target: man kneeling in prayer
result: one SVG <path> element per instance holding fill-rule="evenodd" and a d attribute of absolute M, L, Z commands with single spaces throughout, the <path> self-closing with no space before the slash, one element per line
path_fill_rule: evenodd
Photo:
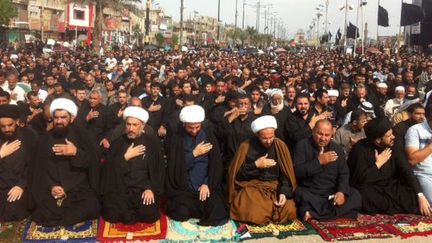
<path fill-rule="evenodd" d="M 125 134 L 114 141 L 108 157 L 108 162 L 105 166 L 102 186 L 103 190 L 102 211 L 102 215 L 104 219 L 112 223 L 116 223 L 133 224 L 139 222 L 153 223 L 160 218 L 159 205 L 159 198 L 162 192 L 163 184 L 164 166 L 161 154 L 160 144 L 155 136 L 146 134 L 144 130 L 145 125 L 150 116 L 143 108 L 130 106 L 126 108 L 123 115 L 126 129 Z"/>
<path fill-rule="evenodd" d="M 231 208 L 230 214 L 232 219 L 236 220 L 260 225 L 270 223 L 283 223 L 296 218 L 296 208 L 293 199 L 293 195 L 296 185 L 296 181 L 291 158 L 289 150 L 283 141 L 275 137 L 275 132 L 277 128 L 277 120 L 272 116 L 263 116 L 252 122 L 251 127 L 256 136 L 242 143 L 239 148 L 232 162 L 229 173 L 229 200 Z"/>

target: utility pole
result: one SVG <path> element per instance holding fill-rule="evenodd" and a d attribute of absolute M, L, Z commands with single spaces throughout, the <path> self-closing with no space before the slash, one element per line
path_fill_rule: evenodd
<path fill-rule="evenodd" d="M 346 0 L 345 7 L 345 16 L 344 31 L 344 48 L 346 51 L 347 43 L 347 30 L 348 26 L 347 22 L 348 16 L 348 0 Z"/>
<path fill-rule="evenodd" d="M 260 10 L 261 0 L 258 0 L 256 8 L 257 8 L 256 24 L 256 28 L 258 34 L 259 33 L 260 21 Z"/>
<path fill-rule="evenodd" d="M 183 41 L 183 18 L 184 4 L 184 0 L 181 0 L 180 15 L 180 41 L 179 39 L 180 48 L 182 47 Z"/>
<path fill-rule="evenodd" d="M 146 7 L 146 11 L 145 28 L 145 44 L 149 44 L 149 38 L 150 22 L 150 0 L 147 0 Z"/>
<path fill-rule="evenodd" d="M 220 0 L 218 0 L 218 17 L 217 32 L 217 39 L 219 45 L 220 37 L 220 21 L 221 23 L 220 16 Z"/>
<path fill-rule="evenodd" d="M 246 0 L 243 0 L 243 6 L 242 13 L 243 11 L 242 16 L 242 29 L 246 28 L 245 27 L 245 14 Z"/>
<path fill-rule="evenodd" d="M 237 29 L 237 25 L 238 13 L 238 0 L 236 0 L 235 7 L 235 29 Z"/>
<path fill-rule="evenodd" d="M 328 34 L 328 14 L 329 0 L 326 0 L 325 7 L 326 7 L 325 12 L 326 10 L 325 15 L 325 33 L 323 34 Z"/>

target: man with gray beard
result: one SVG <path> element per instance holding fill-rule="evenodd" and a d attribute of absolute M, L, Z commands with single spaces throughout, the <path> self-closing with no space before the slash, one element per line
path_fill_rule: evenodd
<path fill-rule="evenodd" d="M 282 90 L 278 89 L 273 89 L 269 94 L 269 100 L 270 98 L 268 105 L 265 106 L 263 110 L 263 115 L 272 115 L 276 118 L 278 127 L 279 129 L 276 130 L 276 136 L 285 142 L 286 142 L 285 135 L 285 126 L 284 126 L 286 119 L 287 121 L 288 116 L 292 115 L 290 108 L 285 105 L 284 102 L 284 96 Z"/>

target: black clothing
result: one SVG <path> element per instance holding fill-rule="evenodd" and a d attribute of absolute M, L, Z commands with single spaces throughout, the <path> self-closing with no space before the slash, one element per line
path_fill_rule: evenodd
<path fill-rule="evenodd" d="M 164 165 L 160 151 L 160 146 L 158 141 L 154 136 L 143 134 L 141 136 L 133 140 L 124 135 L 113 142 L 108 158 L 108 162 L 104 166 L 102 182 L 102 215 L 104 219 L 112 223 L 121 223 L 132 224 L 138 222 L 152 223 L 160 218 L 159 205 L 159 199 L 162 193 L 164 173 Z M 147 148 L 144 155 L 133 158 L 127 162 L 124 158 L 124 154 L 132 143 L 136 146 L 143 145 Z M 142 196 L 143 192 L 148 189 L 152 191 L 155 199 L 155 203 L 148 205 L 144 205 Z"/>
<path fill-rule="evenodd" d="M 147 122 L 147 124 L 151 126 L 155 131 L 157 131 L 161 125 L 164 125 L 163 120 L 166 106 L 165 103 L 165 99 L 162 97 L 158 97 L 158 99 L 157 100 L 153 100 L 151 96 L 148 96 L 144 98 L 143 97 L 142 102 L 143 108 L 147 110 L 153 104 L 154 106 L 159 105 L 162 107 L 159 111 L 150 112 L 149 110 L 149 118 Z"/>
<path fill-rule="evenodd" d="M 267 158 L 277 161 L 276 154 L 275 146 L 273 143 L 269 149 L 263 147 L 261 143 L 257 137 L 250 138 L 250 146 L 246 157 L 246 161 L 240 169 L 237 175 L 237 179 L 240 181 L 249 181 L 254 179 L 264 181 L 279 181 L 278 195 L 282 194 L 286 195 L 287 199 L 293 198 L 293 189 L 291 184 L 284 174 L 280 169 L 279 165 L 264 169 L 260 169 L 256 167 L 255 161 L 259 158 L 267 154 L 268 154 Z"/>
<path fill-rule="evenodd" d="M 384 214 L 411 213 L 417 214 L 419 211 L 417 200 L 417 193 L 421 192 L 420 186 L 418 181 L 414 175 L 411 167 L 406 160 L 402 160 L 400 156 L 395 155 L 398 151 L 393 150 L 392 156 L 380 169 L 376 166 L 375 151 L 381 153 L 384 149 L 370 142 L 366 138 L 354 145 L 349 156 L 348 163 L 350 170 L 351 185 L 359 190 L 363 199 L 363 207 L 362 211 L 369 214 L 386 213 Z"/>
<path fill-rule="evenodd" d="M 286 141 L 285 141 L 290 150 L 290 151 L 294 151 L 294 149 L 297 143 L 302 140 L 306 138 L 308 138 L 312 136 L 312 130 L 309 125 L 310 119 L 312 118 L 312 114 L 310 112 L 307 119 L 308 120 L 304 120 L 302 115 L 301 115 L 299 111 L 295 111 L 292 116 L 288 116 L 284 125 L 285 129 L 285 137 Z M 291 156 L 292 154 L 294 152 L 291 152 Z"/>
<path fill-rule="evenodd" d="M 210 131 L 204 130 L 206 138 L 205 141 L 210 143 L 214 146 L 207 155 L 208 162 L 207 177 L 208 186 L 210 191 L 210 197 L 203 202 L 199 200 L 199 192 L 191 188 L 189 181 L 189 170 L 186 159 L 189 152 L 185 146 L 185 136 L 189 136 L 183 128 L 178 133 L 174 134 L 169 145 L 167 153 L 167 173 L 165 182 L 167 202 L 166 207 L 166 212 L 169 217 L 179 221 L 185 221 L 192 217 L 200 220 L 200 225 L 218 225 L 224 222 L 228 219 L 228 214 L 221 191 L 222 165 L 219 148 L 215 137 Z"/>
<path fill-rule="evenodd" d="M 70 125 L 67 129 L 64 135 L 51 131 L 42 135 L 37 146 L 37 150 L 35 158 L 35 168 L 31 187 L 36 206 L 32 219 L 37 223 L 44 226 L 65 226 L 96 218 L 99 216 L 99 204 L 96 192 L 99 187 L 99 160 L 91 143 L 88 132 L 84 129 Z M 66 139 L 72 143 L 77 147 L 77 152 L 75 156 L 61 156 L 55 155 L 52 149 L 54 144 L 65 144 Z M 64 190 L 67 196 L 59 207 L 58 202 L 51 194 L 51 190 L 53 186 L 61 186 Z"/>
<path fill-rule="evenodd" d="M 10 143 L 17 139 L 22 142 L 20 148 L 8 156 L 0 159 L 0 222 L 9 221 L 16 221 L 24 219 L 30 215 L 30 203 L 29 199 L 30 194 L 28 185 L 28 181 L 30 180 L 29 172 L 31 169 L 31 165 L 35 150 L 35 145 L 37 141 L 37 136 L 35 132 L 28 128 L 20 128 L 18 127 L 14 135 L 10 138 L 7 138 L 1 135 L 0 142 L 0 147 L 6 142 Z M 17 186 L 24 190 L 20 199 L 14 202 L 8 202 L 7 200 L 9 191 L 15 186 Z"/>
<path fill-rule="evenodd" d="M 343 217 L 356 218 L 358 212 L 361 207 L 361 200 L 360 195 L 357 190 L 349 187 L 349 170 L 345 158 L 343 149 L 338 145 L 332 141 L 324 150 L 324 152 L 333 151 L 337 153 L 338 159 L 334 162 L 325 165 L 321 165 L 318 159 L 320 152 L 319 148 L 315 144 L 312 138 L 308 138 L 299 142 L 295 148 L 294 157 L 294 165 L 298 186 L 295 192 L 295 200 L 301 216 L 307 211 L 316 219 L 331 219 Z M 332 205 L 333 200 L 329 200 L 329 196 L 342 191 L 346 199 L 344 204 L 340 207 Z"/>

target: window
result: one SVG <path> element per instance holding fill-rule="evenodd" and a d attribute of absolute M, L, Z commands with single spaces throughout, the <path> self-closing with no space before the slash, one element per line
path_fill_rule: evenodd
<path fill-rule="evenodd" d="M 74 15 L 73 13 L 74 19 L 79 20 L 84 20 L 85 18 L 85 16 L 84 11 L 80 10 L 74 10 Z"/>

